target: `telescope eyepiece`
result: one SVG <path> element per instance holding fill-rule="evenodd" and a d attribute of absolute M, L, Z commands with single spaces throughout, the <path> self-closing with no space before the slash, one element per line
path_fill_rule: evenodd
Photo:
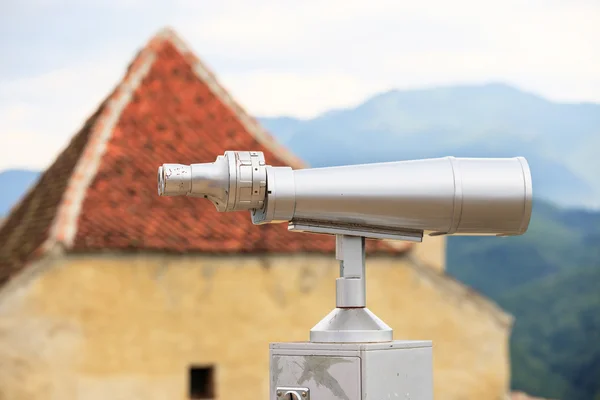
<path fill-rule="evenodd" d="M 192 168 L 190 165 L 174 164 L 165 164 L 158 169 L 158 192 L 160 196 L 175 196 L 186 195 L 191 192 L 192 184 Z"/>
<path fill-rule="evenodd" d="M 201 163 L 188 165 L 178 164 L 164 164 L 158 168 L 157 184 L 159 196 L 177 196 L 204 197 L 212 202 L 219 212 L 259 209 L 263 206 L 266 194 L 266 167 L 263 154 L 259 152 L 235 151 L 229 151 L 218 157 L 214 163 Z"/>

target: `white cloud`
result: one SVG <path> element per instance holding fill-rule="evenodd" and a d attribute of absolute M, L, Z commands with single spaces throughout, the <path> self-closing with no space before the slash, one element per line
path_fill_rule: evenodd
<path fill-rule="evenodd" d="M 110 93 L 125 70 L 109 64 L 97 65 L 77 65 L 72 68 L 56 70 L 37 76 L 0 83 L 0 134 L 4 143 L 9 145 L 0 147 L 0 170 L 7 168 L 44 168 L 49 165 L 99 105 L 100 101 Z"/>
<path fill-rule="evenodd" d="M 357 105 L 367 97 L 389 88 L 385 83 L 376 79 L 366 82 L 348 74 L 324 72 L 320 74 L 300 73 L 285 73 L 266 71 L 256 71 L 245 74 L 226 74 L 221 76 L 221 82 L 228 90 L 242 105 L 249 104 L 254 104 L 250 111 L 256 115 L 265 116 L 292 114 L 291 110 L 295 110 L 294 115 L 298 117 L 310 117 L 332 107 L 349 107 Z"/>
<path fill-rule="evenodd" d="M 206 52 L 208 60 L 220 60 L 218 73 L 229 78 L 238 68 L 234 62 L 255 66 L 237 74 L 240 81 L 251 78 L 254 71 L 264 81 L 263 68 L 273 71 L 270 87 L 277 85 L 286 98 L 279 102 L 291 105 L 287 113 L 302 115 L 314 113 L 314 104 L 296 95 L 293 88 L 314 87 L 317 72 L 326 83 L 331 76 L 340 75 L 339 81 L 348 82 L 348 76 L 355 81 L 351 86 L 378 89 L 382 79 L 388 87 L 409 87 L 470 81 L 504 80 L 558 100 L 577 100 L 600 101 L 600 50 L 595 39 L 600 37 L 600 3 L 589 1 L 529 1 L 511 0 L 500 2 L 461 0 L 450 2 L 431 0 L 412 2 L 392 0 L 352 1 L 295 1 L 293 7 L 285 2 L 246 2 L 237 7 L 229 3 L 228 12 L 215 12 L 208 21 L 196 23 L 181 18 L 180 25 L 187 39 L 199 53 Z M 264 95 L 257 92 L 248 105 L 250 109 L 262 110 L 268 105 L 260 102 Z M 324 98 L 332 98 L 329 107 L 340 106 L 355 99 L 337 102 L 327 93 L 318 92 L 321 104 Z M 271 113 L 282 112 L 278 106 Z"/>
<path fill-rule="evenodd" d="M 7 81 L 0 73 L 0 134 L 7 145 L 0 148 L 0 169 L 17 166 L 44 167 L 51 161 L 119 80 L 131 59 L 148 38 L 142 35 L 170 24 L 215 71 L 225 85 L 251 113 L 266 115 L 288 114 L 307 117 L 331 108 L 352 106 L 377 91 L 461 82 L 506 81 L 557 100 L 600 101 L 600 3 L 595 0 L 497 1 L 457 0 L 453 1 L 345 0 L 225 0 L 214 2 L 191 0 L 175 0 L 170 3 L 110 0 L 83 3 L 73 1 L 27 0 L 12 17 L 7 10 L 8 26 L 20 29 L 38 21 L 30 18 L 43 9 L 44 21 L 60 21 L 49 26 L 45 40 L 21 34 L 13 36 L 11 45 L 27 48 L 29 53 L 55 47 L 58 59 L 52 64 L 66 66 L 61 69 L 25 64 L 20 79 Z M 72 44 L 87 42 L 93 43 L 94 51 L 82 51 Z M 104 29 L 80 29 L 86 22 Z M 45 148 L 21 150 L 36 143 Z M 11 66 L 20 66 L 13 58 Z"/>

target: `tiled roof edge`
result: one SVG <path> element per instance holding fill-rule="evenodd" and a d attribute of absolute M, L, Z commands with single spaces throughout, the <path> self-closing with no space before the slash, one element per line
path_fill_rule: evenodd
<path fill-rule="evenodd" d="M 121 114 L 130 101 L 135 91 L 149 71 L 156 57 L 151 42 L 136 58 L 124 80 L 119 84 L 106 103 L 105 108 L 94 124 L 90 137 L 78 161 L 73 174 L 70 178 L 53 223 L 50 229 L 49 237 L 43 245 L 44 252 L 50 249 L 60 242 L 67 248 L 71 247 L 77 231 L 77 223 L 86 191 L 95 177 L 107 144 L 110 139 Z"/>

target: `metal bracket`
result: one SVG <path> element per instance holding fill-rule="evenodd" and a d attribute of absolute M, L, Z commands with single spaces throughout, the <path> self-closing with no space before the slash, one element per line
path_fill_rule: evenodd
<path fill-rule="evenodd" d="M 392 340 L 392 329 L 366 308 L 365 259 L 365 238 L 357 236 L 336 235 L 336 259 L 340 261 L 340 277 L 336 281 L 336 308 L 311 329 L 310 337 L 311 342 L 341 343 L 346 342 L 386 342 Z"/>
<path fill-rule="evenodd" d="M 399 228 L 395 228 L 375 226 L 368 226 L 361 224 L 337 223 L 313 220 L 308 220 L 294 219 L 288 222 L 288 230 L 299 232 L 309 232 L 323 234 L 345 235 L 379 239 L 402 240 L 416 242 L 422 242 L 423 236 L 423 231 Z"/>
<path fill-rule="evenodd" d="M 277 387 L 276 392 L 276 396 L 277 400 L 310 400 L 310 392 L 308 388 L 302 387 Z"/>

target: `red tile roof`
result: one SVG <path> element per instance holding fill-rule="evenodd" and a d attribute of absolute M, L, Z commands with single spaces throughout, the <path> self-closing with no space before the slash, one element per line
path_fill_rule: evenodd
<path fill-rule="evenodd" d="M 193 55 L 182 41 L 170 30 L 164 30 L 151 40 L 130 65 L 122 81 L 15 209 L 0 228 L 0 284 L 33 258 L 58 245 L 68 251 L 87 252 L 106 249 L 184 252 L 237 253 L 262 252 L 334 252 L 334 240 L 331 236 L 290 233 L 285 225 L 253 226 L 248 212 L 218 213 L 208 201 L 183 197 L 158 197 L 156 189 L 156 169 L 163 163 L 179 163 L 212 162 L 226 150 L 250 150 L 263 151 L 268 165 L 289 165 L 297 169 L 306 165 L 274 141 L 230 96 L 219 84 L 212 72 Z M 393 247 L 382 241 L 368 241 L 368 251 L 403 253 L 410 246 Z"/>

